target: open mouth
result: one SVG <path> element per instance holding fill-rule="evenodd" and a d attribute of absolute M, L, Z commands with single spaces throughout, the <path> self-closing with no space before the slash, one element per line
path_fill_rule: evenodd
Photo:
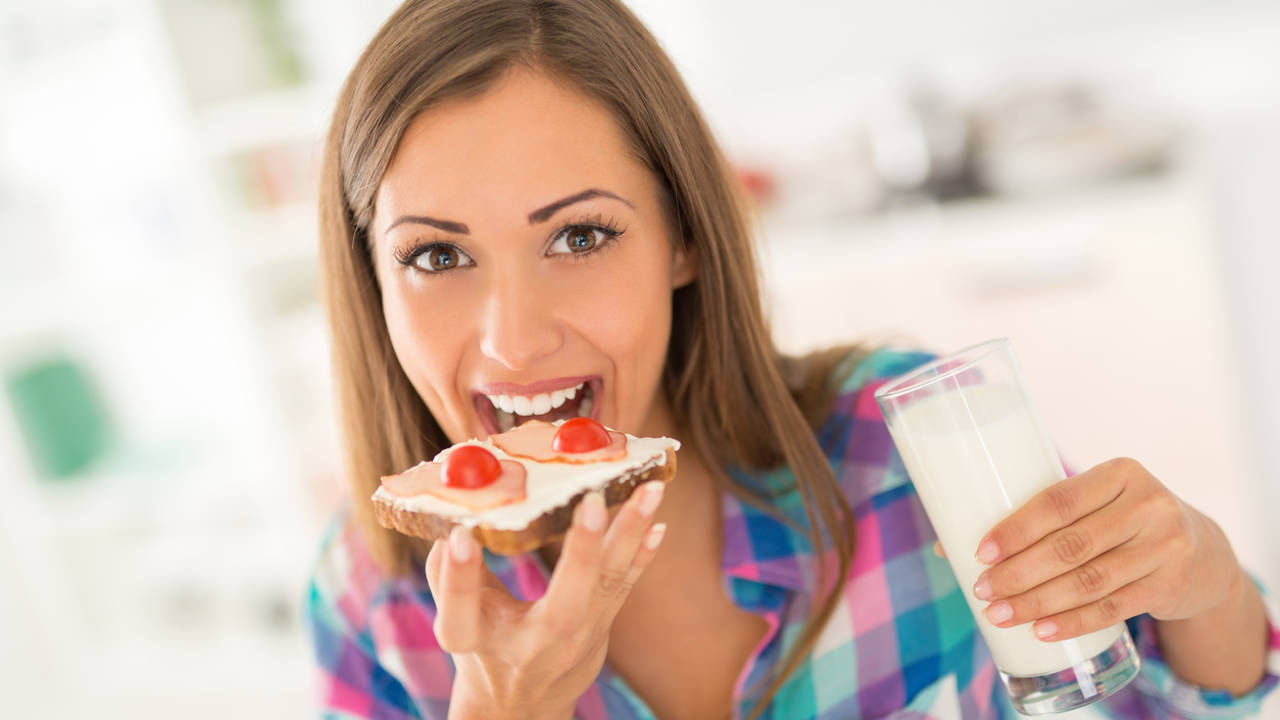
<path fill-rule="evenodd" d="M 600 404 L 597 400 L 602 387 L 602 379 L 594 376 L 571 387 L 530 395 L 489 395 L 478 393 L 473 394 L 474 405 L 485 431 L 491 435 L 508 431 L 527 421 L 535 419 L 549 422 L 576 417 L 588 417 L 598 420 Z"/>

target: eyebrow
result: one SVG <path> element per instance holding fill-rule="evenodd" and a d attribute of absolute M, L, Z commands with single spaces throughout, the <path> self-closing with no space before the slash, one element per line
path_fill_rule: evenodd
<path fill-rule="evenodd" d="M 596 188 L 591 188 L 555 201 L 527 215 L 529 225 L 544 222 L 561 209 L 579 202 L 599 197 L 605 197 L 617 200 L 634 209 L 634 205 L 621 196 L 608 191 Z M 397 218 L 384 230 L 384 234 L 403 223 L 424 224 L 448 232 L 459 234 L 469 234 L 469 227 L 462 223 L 418 215 L 405 215 Z"/>
<path fill-rule="evenodd" d="M 602 189 L 592 188 L 556 201 L 529 214 L 528 219 L 530 225 L 546 221 L 555 213 L 561 209 L 573 204 L 598 197 L 608 197 L 619 201 L 634 209 L 634 205 L 625 199 L 613 193 Z"/>
<path fill-rule="evenodd" d="M 469 234 L 469 229 L 467 225 L 461 223 L 433 218 L 428 216 L 419 216 L 408 215 L 397 218 L 382 232 L 387 233 L 397 226 L 403 223 L 409 223 L 422 224 L 434 227 L 447 232 L 458 234 Z"/>

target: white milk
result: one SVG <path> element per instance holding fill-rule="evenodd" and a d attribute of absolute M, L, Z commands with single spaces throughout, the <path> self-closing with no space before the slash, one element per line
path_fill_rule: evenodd
<path fill-rule="evenodd" d="M 1044 488 L 1066 477 L 1051 442 L 1042 434 L 1040 423 L 1015 386 L 983 385 L 948 390 L 916 400 L 902 409 L 889 428 L 906 466 L 998 667 L 1009 675 L 1030 676 L 1060 671 L 1096 655 L 1121 638 L 1123 623 L 1068 641 L 1047 643 L 1034 638 L 1029 624 L 1001 629 L 990 624 L 980 612 L 988 605 L 971 594 L 973 585 L 986 566 L 973 558 L 980 539 L 997 523 Z"/>

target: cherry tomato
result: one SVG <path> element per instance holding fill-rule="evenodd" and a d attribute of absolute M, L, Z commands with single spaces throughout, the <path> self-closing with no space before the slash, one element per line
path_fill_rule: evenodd
<path fill-rule="evenodd" d="M 495 481 L 501 473 L 501 467 L 495 456 L 485 448 L 474 445 L 463 445 L 450 452 L 445 461 L 442 473 L 442 481 L 445 486 L 464 489 L 477 489 L 488 485 Z"/>
<path fill-rule="evenodd" d="M 583 453 L 593 451 L 610 445 L 612 441 L 607 430 L 599 423 L 587 417 L 577 417 L 569 420 L 562 424 L 555 434 L 552 441 L 552 449 L 558 452 L 573 453 Z"/>

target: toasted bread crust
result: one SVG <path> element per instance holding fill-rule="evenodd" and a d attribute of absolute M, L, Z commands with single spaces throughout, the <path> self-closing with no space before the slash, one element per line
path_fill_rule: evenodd
<path fill-rule="evenodd" d="M 492 552 L 505 555 L 524 553 L 561 538 L 570 528 L 574 508 L 588 491 L 584 490 L 574 496 L 565 504 L 548 510 L 531 521 L 525 528 L 517 530 L 498 529 L 482 524 L 471 529 L 473 537 Z M 390 501 L 375 496 L 373 500 L 376 519 L 382 526 L 412 536 L 431 541 L 448 537 L 455 523 L 451 518 L 431 513 L 410 511 L 395 507 Z M 674 449 L 668 447 L 664 464 L 653 466 L 643 470 L 627 472 L 614 478 L 603 488 L 606 505 L 612 506 L 624 503 L 638 486 L 653 480 L 668 482 L 675 477 L 676 457 Z"/>

